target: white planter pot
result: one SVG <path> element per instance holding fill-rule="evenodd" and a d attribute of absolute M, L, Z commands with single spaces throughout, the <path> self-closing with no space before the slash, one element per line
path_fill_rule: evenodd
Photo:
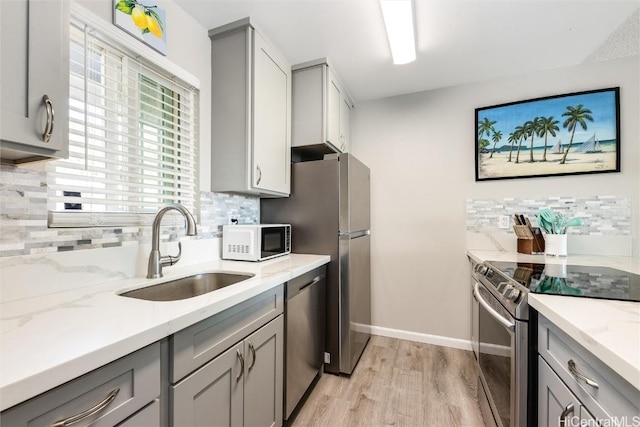
<path fill-rule="evenodd" d="M 555 256 L 567 256 L 567 234 L 546 234 L 544 238 L 545 240 L 545 254 Z"/>

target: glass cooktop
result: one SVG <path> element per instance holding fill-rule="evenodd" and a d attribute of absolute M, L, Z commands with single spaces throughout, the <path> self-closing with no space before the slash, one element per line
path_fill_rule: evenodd
<path fill-rule="evenodd" d="M 563 295 L 578 297 L 583 297 L 640 302 L 640 275 L 607 267 L 585 266 L 558 264 L 519 263 L 511 262 L 498 262 L 490 261 L 491 265 L 529 289 L 532 293 Z"/>

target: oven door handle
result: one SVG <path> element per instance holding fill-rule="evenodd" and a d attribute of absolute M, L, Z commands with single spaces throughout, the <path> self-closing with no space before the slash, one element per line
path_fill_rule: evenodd
<path fill-rule="evenodd" d="M 515 331 L 515 323 L 511 322 L 498 313 L 495 309 L 490 306 L 488 302 L 484 300 L 480 294 L 479 289 L 479 284 L 477 281 L 474 286 L 474 295 L 478 301 L 488 313 L 506 328 L 511 331 Z"/>

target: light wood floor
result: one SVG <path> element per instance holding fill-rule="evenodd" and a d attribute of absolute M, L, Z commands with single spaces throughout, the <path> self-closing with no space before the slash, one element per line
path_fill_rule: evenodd
<path fill-rule="evenodd" d="M 297 414 L 288 424 L 292 427 L 401 426 L 421 427 L 426 426 L 484 426 L 477 403 L 475 359 L 472 352 L 378 336 L 373 336 L 351 377 L 323 374 Z"/>

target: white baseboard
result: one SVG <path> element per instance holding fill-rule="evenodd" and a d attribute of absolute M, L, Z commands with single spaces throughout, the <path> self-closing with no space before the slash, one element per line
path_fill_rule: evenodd
<path fill-rule="evenodd" d="M 472 341 L 441 336 L 427 334 L 401 330 L 370 325 L 370 334 L 412 341 L 460 349 L 472 351 L 471 342 Z"/>

